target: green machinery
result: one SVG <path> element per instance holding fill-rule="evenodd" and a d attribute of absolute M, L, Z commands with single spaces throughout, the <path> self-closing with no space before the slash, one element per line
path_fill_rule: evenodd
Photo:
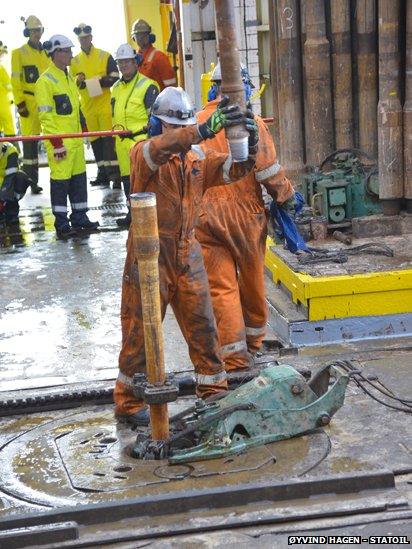
<path fill-rule="evenodd" d="M 361 217 L 381 213 L 381 206 L 379 202 L 379 185 L 376 168 L 363 165 L 355 151 L 344 150 L 337 151 L 327 158 L 317 170 L 303 175 L 300 182 L 302 193 L 307 203 L 313 208 L 315 215 L 320 215 L 326 217 L 329 228 L 349 226 L 353 217 Z M 325 171 L 324 166 L 331 163 L 334 169 L 330 171 Z"/>
<path fill-rule="evenodd" d="M 195 406 L 172 418 L 172 435 L 168 441 L 150 442 L 144 432 L 139 433 L 133 452 L 135 457 L 146 459 L 159 459 L 168 457 L 171 464 L 218 458 L 243 452 L 249 448 L 301 435 L 321 426 L 327 425 L 335 412 L 343 405 L 349 374 L 339 366 L 329 365 L 322 368 L 308 384 L 304 377 L 292 367 L 288 365 L 274 365 L 266 368 L 254 379 L 225 394 L 222 398 L 209 402 L 197 401 Z"/>

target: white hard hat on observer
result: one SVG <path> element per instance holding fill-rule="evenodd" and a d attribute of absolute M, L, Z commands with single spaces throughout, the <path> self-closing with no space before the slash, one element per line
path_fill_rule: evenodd
<path fill-rule="evenodd" d="M 136 53 L 134 49 L 127 43 L 120 45 L 117 50 L 114 57 L 116 61 L 122 60 L 125 59 L 132 59 L 136 57 Z"/>
<path fill-rule="evenodd" d="M 43 47 L 45 51 L 49 54 L 53 53 L 57 49 L 69 48 L 74 47 L 74 45 L 69 38 L 63 35 L 57 34 L 52 36 L 49 40 L 43 43 Z"/>

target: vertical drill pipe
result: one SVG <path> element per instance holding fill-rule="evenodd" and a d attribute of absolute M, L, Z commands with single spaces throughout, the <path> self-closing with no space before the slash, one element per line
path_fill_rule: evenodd
<path fill-rule="evenodd" d="M 400 5 L 398 0 L 379 0 L 379 92 L 378 115 L 378 155 L 379 177 L 379 197 L 382 202 L 382 210 L 385 215 L 395 215 L 399 213 L 403 191 L 403 144 L 402 111 L 399 98 L 400 76 L 399 27 Z"/>
<path fill-rule="evenodd" d="M 377 61 L 377 40 L 376 25 L 377 21 L 376 6 L 375 0 L 356 0 L 356 25 L 357 59 L 358 103 L 359 135 L 359 148 L 368 153 L 373 157 L 377 159 L 378 148 L 377 125 L 378 84 Z"/>
<path fill-rule="evenodd" d="M 269 33 L 270 55 L 270 78 L 272 90 L 272 96 L 273 118 L 274 129 L 273 136 L 276 148 L 281 159 L 282 151 L 280 147 L 279 126 L 279 114 L 278 91 L 279 82 L 278 73 L 277 50 L 277 14 L 275 8 L 275 0 L 269 0 Z"/>
<path fill-rule="evenodd" d="M 334 112 L 335 130 L 336 149 L 353 147 L 353 118 L 352 85 L 352 69 L 350 15 L 350 4 L 349 0 L 331 0 L 330 4 L 331 10 L 331 23 L 332 39 L 331 43 L 332 51 L 333 79 Z"/>
<path fill-rule="evenodd" d="M 180 9 L 180 0 L 174 0 L 174 13 L 176 29 L 177 40 L 178 48 L 178 65 L 179 85 L 183 88 L 185 87 L 184 64 L 184 58 L 182 42 L 181 18 Z"/>
<path fill-rule="evenodd" d="M 306 39 L 304 48 L 308 114 L 306 132 L 306 152 L 308 164 L 318 166 L 328 154 L 334 151 L 333 117 L 331 89 L 330 52 L 329 42 L 326 36 L 325 5 L 323 0 L 306 0 L 305 4 L 306 24 Z"/>
<path fill-rule="evenodd" d="M 300 27 L 298 5 L 298 0 L 278 0 L 276 4 L 278 27 L 277 40 L 279 85 L 278 90 L 280 146 L 282 163 L 291 177 L 295 177 L 303 171 L 304 161 L 303 121 L 302 102 L 301 59 L 300 42 Z"/>
<path fill-rule="evenodd" d="M 409 213 L 412 213 L 412 0 L 407 0 L 406 31 L 406 58 L 405 91 L 405 100 L 403 112 L 404 138 L 404 161 L 405 165 L 404 172 L 404 196 L 406 199 L 406 208 Z"/>
<path fill-rule="evenodd" d="M 150 384 L 165 383 L 164 348 L 160 299 L 158 258 L 159 254 L 159 241 L 156 205 L 156 195 L 152 193 L 135 193 L 130 196 L 132 222 L 131 226 L 135 261 L 137 260 L 138 266 L 142 306 L 147 377 Z M 167 404 L 150 405 L 150 415 L 153 440 L 165 440 L 169 438 L 169 421 Z"/>
<path fill-rule="evenodd" d="M 240 69 L 240 59 L 237 34 L 236 33 L 236 24 L 233 0 L 215 0 L 215 6 L 217 27 L 218 47 L 220 58 L 222 78 L 222 93 L 229 96 L 231 102 L 240 105 L 241 109 L 245 110 L 246 106 L 246 101 L 244 87 L 242 81 Z M 226 135 L 228 139 L 231 152 L 233 159 L 239 161 L 243 161 L 247 159 L 248 153 L 248 133 L 243 123 L 226 129 Z"/>

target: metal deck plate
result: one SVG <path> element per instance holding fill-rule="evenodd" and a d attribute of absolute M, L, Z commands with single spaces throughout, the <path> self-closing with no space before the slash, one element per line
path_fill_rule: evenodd
<path fill-rule="evenodd" d="M 330 446 L 328 437 L 323 431 L 291 440 L 276 443 L 252 450 L 247 453 L 220 460 L 204 461 L 170 467 L 166 461 L 137 461 L 128 455 L 136 434 L 126 427 L 116 425 L 111 409 L 96 408 L 87 411 L 65 414 L 54 420 L 38 418 L 38 425 L 9 439 L 0 450 L 1 492 L 25 502 L 45 506 L 68 506 L 80 503 L 89 503 L 197 489 L 234 486 L 244 483 L 264 481 L 268 478 L 280 480 L 284 478 L 300 476 L 316 467 L 329 453 Z M 14 428 L 9 423 L 9 431 Z"/>

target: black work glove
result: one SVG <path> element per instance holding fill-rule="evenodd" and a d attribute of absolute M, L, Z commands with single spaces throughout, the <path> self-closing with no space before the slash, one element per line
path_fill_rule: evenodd
<path fill-rule="evenodd" d="M 79 89 L 85 89 L 86 87 L 85 78 L 85 73 L 81 72 L 76 74 L 76 83 Z"/>
<path fill-rule="evenodd" d="M 198 125 L 198 129 L 200 136 L 204 139 L 212 138 L 220 131 L 224 128 L 236 125 L 240 123 L 244 117 L 244 115 L 241 111 L 239 105 L 229 105 L 229 97 L 225 95 L 218 105 L 215 111 L 205 123 Z"/>
<path fill-rule="evenodd" d="M 257 124 L 254 118 L 254 114 L 251 110 L 247 110 L 246 113 L 245 124 L 246 128 L 249 133 L 248 145 L 249 151 L 249 156 L 256 156 L 258 149 L 259 133 L 259 129 Z"/>
<path fill-rule="evenodd" d="M 29 112 L 26 105 L 25 101 L 23 101 L 15 106 L 17 106 L 17 111 L 20 117 L 24 117 L 25 118 L 29 116 Z"/>

